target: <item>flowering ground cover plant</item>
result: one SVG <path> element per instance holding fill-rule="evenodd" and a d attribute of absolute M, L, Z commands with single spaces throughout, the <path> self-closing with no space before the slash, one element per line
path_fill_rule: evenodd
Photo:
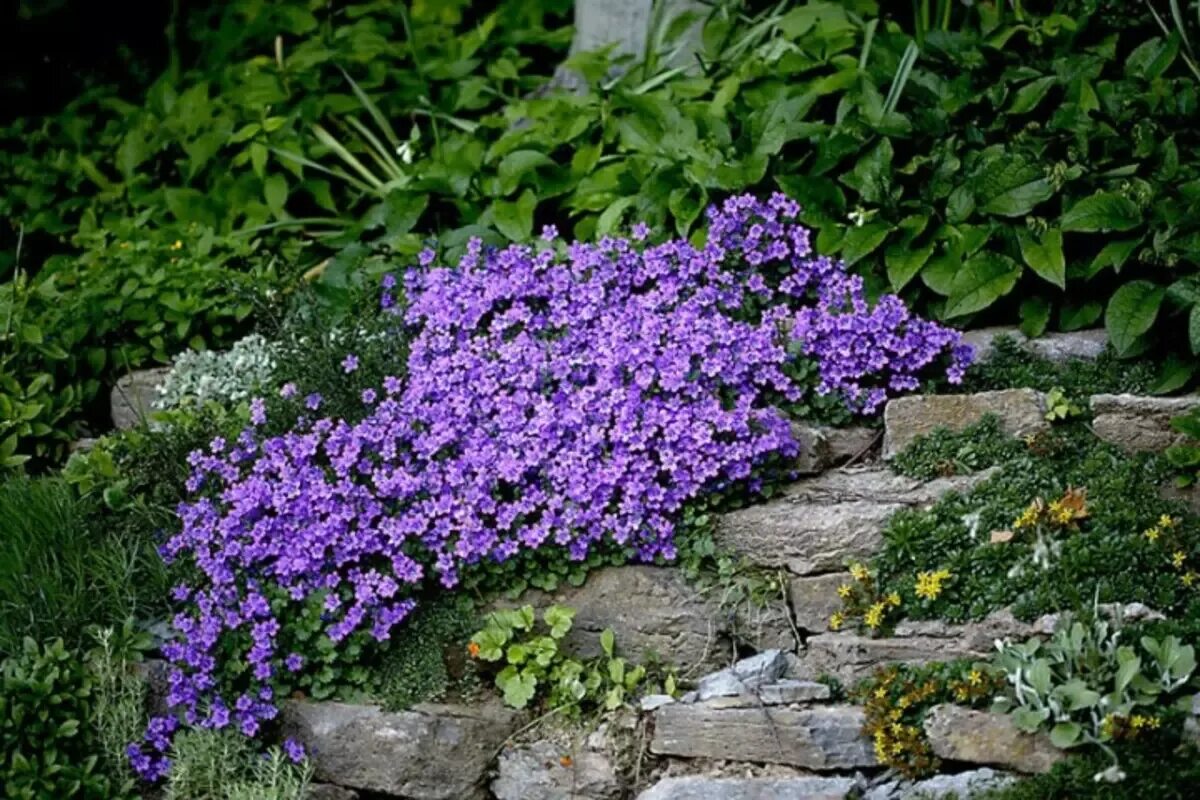
<path fill-rule="evenodd" d="M 636 226 L 632 237 L 566 245 L 548 228 L 538 244 L 486 250 L 476 239 L 456 267 L 436 268 L 431 250 L 403 278 L 405 304 L 396 303 L 397 280 L 385 279 L 383 305 L 396 308 L 410 337 L 405 379 L 391 377 L 361 395 L 368 412 L 358 423 L 320 416 L 322 398 L 289 384 L 280 393 L 296 398 L 300 416 L 294 428 L 279 436 L 262 436 L 267 414 L 261 399 L 251 403 L 251 425 L 234 441 L 216 440 L 191 456 L 193 498 L 179 507 L 182 529 L 163 546 L 164 558 L 183 561 L 193 578 L 175 590 L 177 640 L 163 649 L 174 665 L 169 700 L 187 724 L 256 734 L 276 713 L 274 698 L 300 684 L 315 655 L 371 638 L 385 641 L 430 586 L 453 589 L 467 571 L 537 548 L 561 548 L 580 560 L 601 542 L 616 543 L 638 560 L 674 559 L 676 516 L 685 503 L 706 491 L 741 483 L 754 490 L 799 450 L 780 405 L 798 400 L 808 391 L 840 394 L 856 412 L 874 412 L 889 394 L 917 388 L 919 375 L 938 363 L 957 381 L 972 358 L 956 332 L 911 315 L 893 295 L 869 305 L 860 280 L 840 263 L 814 254 L 794 201 L 777 194 L 766 202 L 740 195 L 709 211 L 708 241 L 701 247 L 680 239 L 649 245 L 646 226 Z M 145 743 L 130 753 L 144 777 L 160 777 L 175 718 L 154 720 Z M 801 358 L 816 364 L 815 388 L 790 378 Z M 293 621 L 312 618 L 315 609 L 321 630 L 298 629 Z M 352 373 L 359 361 L 349 352 L 342 367 Z"/>

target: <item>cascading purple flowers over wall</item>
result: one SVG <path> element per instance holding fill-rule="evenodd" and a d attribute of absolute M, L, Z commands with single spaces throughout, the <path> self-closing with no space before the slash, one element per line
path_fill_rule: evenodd
<path fill-rule="evenodd" d="M 748 480 L 768 458 L 794 456 L 798 449 L 779 403 L 799 401 L 808 389 L 789 378 L 789 366 L 797 356 L 816 361 L 822 393 L 839 393 L 856 412 L 874 412 L 889 395 L 917 387 L 919 374 L 938 362 L 956 382 L 972 357 L 956 332 L 911 315 L 896 296 L 867 304 L 861 280 L 834 260 L 814 255 L 794 201 L 777 194 L 765 202 L 743 195 L 710 210 L 707 243 L 698 249 L 682 239 L 646 246 L 644 225 L 631 237 L 565 245 L 550 228 L 537 245 L 488 250 L 475 241 L 455 268 L 435 268 L 430 251 L 404 277 L 403 322 L 412 336 L 405 379 L 391 378 L 362 397 L 370 412 L 357 424 L 309 415 L 283 436 L 261 438 L 262 406 L 236 442 L 217 441 L 192 457 L 191 500 L 178 509 L 183 529 L 163 547 L 163 555 L 195 566 L 196 581 L 176 590 L 178 638 L 165 649 L 173 666 L 169 700 L 187 724 L 218 728 L 234 724 L 250 736 L 276 714 L 273 689 L 305 664 L 302 654 L 288 652 L 276 641 L 289 604 L 324 603 L 327 636 L 335 642 L 363 629 L 383 641 L 413 608 L 413 590 L 434 580 L 452 589 L 467 565 L 508 559 L 523 550 L 557 546 L 580 560 L 602 539 L 628 546 L 643 560 L 674 557 L 674 523 L 682 506 L 708 489 Z M 131 756 L 145 777 L 163 775 L 171 722 L 159 720 Z M 232 651 L 250 667 L 236 688 L 218 678 L 218 662 Z M 316 412 L 320 399 L 308 396 L 305 407 Z M 395 306 L 385 281 L 384 308 Z"/>

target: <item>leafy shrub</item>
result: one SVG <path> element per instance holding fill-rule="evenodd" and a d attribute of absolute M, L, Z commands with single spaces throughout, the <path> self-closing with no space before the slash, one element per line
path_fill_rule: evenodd
<path fill-rule="evenodd" d="M 1003 670 L 1010 686 L 1007 694 L 996 701 L 995 710 L 1010 712 L 1018 728 L 1031 733 L 1043 727 L 1049 728 L 1052 743 L 1065 749 L 1083 743 L 1104 743 L 1158 724 L 1153 706 L 1176 695 L 1189 682 L 1196 666 L 1193 648 L 1170 636 L 1160 642 L 1143 636 L 1140 653 L 1131 646 L 1119 644 L 1119 631 L 1110 621 L 1098 617 L 1087 623 L 1066 615 L 1048 642 L 1032 639 L 1024 643 L 1006 645 L 995 658 L 995 665 Z"/>
<path fill-rule="evenodd" d="M 172 368 L 159 385 L 155 408 L 162 409 L 213 402 L 228 406 L 249 400 L 252 395 L 267 390 L 276 364 L 276 355 L 271 344 L 262 335 L 254 334 L 237 341 L 229 350 L 221 352 L 207 351 L 188 351 L 173 359 Z"/>
<path fill-rule="evenodd" d="M 0 485 L 0 654 L 17 653 L 24 637 L 49 635 L 65 639 L 72 647 L 86 643 L 86 629 L 93 624 L 111 625 L 144 611 L 143 598 L 153 598 L 151 604 L 162 605 L 154 591 L 163 591 L 162 581 L 154 578 L 162 565 L 149 540 L 123 536 L 106 521 L 98 520 L 94 501 L 79 498 L 62 480 L 15 478 Z"/>
<path fill-rule="evenodd" d="M 265 404 L 251 404 L 251 425 L 233 441 L 218 439 L 190 457 L 193 500 L 179 508 L 184 528 L 162 548 L 166 556 L 196 567 L 195 578 L 175 595 L 188 609 L 174 619 L 180 639 L 164 648 L 176 668 L 171 702 L 191 708 L 198 721 L 224 715 L 238 695 L 250 698 L 228 720 L 252 731 L 271 705 L 255 697 L 273 673 L 295 674 L 310 654 L 282 650 L 294 613 L 318 603 L 326 650 L 359 633 L 383 640 L 414 608 L 413 591 L 434 581 L 449 589 L 473 563 L 506 560 L 522 550 L 561 549 L 582 561 L 596 541 L 609 540 L 643 558 L 673 557 L 674 518 L 684 502 L 712 486 L 741 483 L 795 452 L 787 419 L 769 404 L 773 397 L 801 397 L 808 388 L 790 383 L 782 368 L 790 360 L 780 327 L 784 323 L 793 347 L 819 366 L 818 391 L 841 393 L 855 409 L 874 409 L 887 394 L 916 386 L 916 373 L 949 357 L 948 371 L 960 373 L 968 356 L 951 331 L 910 316 L 894 297 L 870 309 L 857 282 L 828 259 L 812 258 L 803 228 L 787 223 L 795 208 L 778 195 L 766 204 L 738 197 L 712 213 L 709 242 L 702 250 L 678 240 L 647 248 L 620 239 L 560 249 L 550 236 L 537 252 L 522 245 L 484 254 L 476 241 L 457 270 L 411 270 L 406 277 L 406 324 L 415 329 L 404 380 L 392 377 L 359 399 L 372 410 L 358 423 L 316 416 L 322 398 L 305 396 L 298 427 L 280 436 L 260 439 L 255 427 L 267 423 Z M 226 591 L 230 569 L 260 576 L 243 599 Z M 349 353 L 341 369 L 352 374 L 361 364 Z M 236 672 L 216 673 L 217 660 L 236 664 Z M 228 549 L 245 534 L 256 543 Z M 198 673 L 182 665 L 210 664 Z M 277 495 L 270 485 L 293 487 Z"/>
<path fill-rule="evenodd" d="M 83 663 L 59 639 L 42 646 L 26 637 L 19 651 L 5 659 L 0 668 L 0 782 L 6 797 L 16 800 L 41 800 L 45 798 L 94 798 L 102 800 L 110 797 L 108 782 L 98 767 L 98 757 L 92 731 L 93 683 Z"/>
<path fill-rule="evenodd" d="M 113 798 L 133 795 L 135 780 L 126 753 L 129 742 L 135 741 L 144 729 L 147 717 L 145 703 L 148 689 L 146 681 L 132 670 L 132 665 L 142 660 L 143 653 L 150 648 L 150 636 L 136 630 L 132 620 L 127 620 L 119 627 L 97 628 L 91 630 L 92 646 L 85 663 L 93 681 L 93 702 L 92 715 L 88 722 L 93 729 L 100 768 L 109 780 Z"/>
<path fill-rule="evenodd" d="M 166 782 L 164 794 L 167 800 L 304 800 L 312 777 L 312 767 L 306 762 L 298 762 L 291 757 L 300 753 L 294 749 L 290 755 L 284 748 L 273 747 L 265 754 L 258 753 L 252 742 L 232 731 L 214 730 L 188 730 L 177 736 L 172 746 L 172 770 Z"/>
<path fill-rule="evenodd" d="M 522 608 L 494 612 L 487 617 L 484 627 L 470 638 L 469 653 L 482 661 L 499 665 L 494 684 L 501 691 L 505 703 L 515 708 L 524 708 L 540 696 L 550 709 L 568 709 L 576 712 L 587 707 L 601 707 L 609 711 L 621 707 L 633 691 L 641 687 L 648 674 L 643 665 L 629 665 L 624 658 L 616 656 L 614 634 L 609 628 L 600 633 L 602 656 L 585 662 L 565 655 L 561 649 L 561 643 L 572 628 L 575 610 L 554 604 L 543 612 L 543 631 L 539 631 L 533 607 L 525 604 Z M 668 678 L 667 692 L 674 693 L 674 678 Z"/>
<path fill-rule="evenodd" d="M 891 463 L 892 468 L 900 474 L 921 480 L 979 471 L 1005 462 L 1020 454 L 1026 446 L 1002 430 L 1000 420 L 993 415 L 987 415 L 978 423 L 956 433 L 943 429 L 920 437 L 895 457 Z"/>

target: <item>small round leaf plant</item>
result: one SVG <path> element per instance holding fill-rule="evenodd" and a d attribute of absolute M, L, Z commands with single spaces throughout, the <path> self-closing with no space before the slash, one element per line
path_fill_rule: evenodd
<path fill-rule="evenodd" d="M 320 416 L 320 397 L 306 395 L 292 430 L 265 437 L 263 403 L 251 403 L 251 423 L 234 442 L 218 440 L 191 455 L 190 500 L 180 506 L 181 531 L 161 548 L 165 559 L 185 562 L 193 578 L 176 590 L 175 640 L 163 649 L 172 664 L 169 701 L 185 725 L 238 728 L 252 736 L 278 713 L 274 699 L 296 685 L 313 652 L 364 634 L 382 641 L 413 610 L 417 590 L 454 589 L 465 572 L 538 548 L 559 548 L 581 561 L 597 543 L 617 544 L 639 560 L 673 559 L 676 518 L 684 504 L 705 492 L 739 486 L 756 492 L 772 465 L 785 465 L 799 450 L 782 407 L 812 393 L 838 393 L 856 413 L 874 413 L 890 394 L 915 389 L 926 370 L 937 366 L 959 381 L 973 354 L 955 331 L 912 315 L 895 295 L 868 304 L 862 282 L 839 262 L 814 254 L 796 202 L 778 193 L 765 201 L 740 195 L 708 210 L 708 238 L 702 247 L 679 238 L 650 244 L 646 225 L 635 226 L 630 238 L 606 237 L 595 243 L 564 243 L 549 226 L 537 243 L 490 250 L 474 240 L 456 266 L 439 266 L 429 250 L 402 276 L 405 303 L 396 302 L 396 279 L 385 278 L 382 306 L 397 315 L 410 345 L 403 374 L 362 395 L 369 412 L 357 423 Z M 150 779 L 164 774 L 168 723 L 156 722 L 134 761 Z M 295 635 L 288 626 L 319 603 L 320 641 Z M 793 379 L 801 360 L 815 363 L 816 386 Z M 299 399 L 304 392 L 289 384 L 282 392 Z"/>

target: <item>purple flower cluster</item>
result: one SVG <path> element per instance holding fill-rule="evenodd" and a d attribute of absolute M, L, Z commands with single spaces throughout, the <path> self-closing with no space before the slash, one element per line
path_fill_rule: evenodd
<path fill-rule="evenodd" d="M 429 251 L 404 277 L 406 325 L 412 334 L 405 379 L 389 378 L 363 398 L 370 411 L 360 423 L 305 417 L 286 435 L 261 438 L 262 406 L 234 445 L 220 440 L 191 456 L 193 500 L 179 507 L 182 530 L 163 547 L 164 556 L 194 565 L 198 580 L 175 594 L 187 604 L 173 622 L 179 637 L 165 651 L 173 665 L 169 700 L 188 724 L 215 727 L 235 724 L 250 736 L 275 715 L 272 690 L 305 662 L 280 640 L 281 620 L 305 604 L 322 603 L 325 633 L 334 643 L 363 630 L 382 641 L 412 609 L 414 590 L 436 578 L 446 589 L 457 585 L 463 568 L 551 545 L 581 560 L 602 539 L 630 547 L 641 559 L 674 558 L 674 523 L 683 504 L 714 487 L 748 480 L 768 458 L 795 456 L 798 449 L 778 402 L 800 400 L 808 389 L 787 377 L 797 351 L 818 364 L 821 392 L 840 392 L 857 411 L 874 411 L 888 394 L 912 388 L 924 369 L 943 360 L 956 380 L 971 357 L 955 332 L 912 316 L 894 296 L 869 307 L 860 281 L 831 259 L 815 256 L 793 200 L 777 194 L 765 202 L 738 196 L 709 211 L 709 237 L 703 248 L 679 239 L 648 246 L 644 225 L 630 239 L 606 238 L 595 244 L 563 244 L 549 228 L 538 245 L 486 250 L 474 240 L 456 268 L 433 268 Z M 222 677 L 217 662 L 232 657 L 248 667 L 235 678 Z M 135 763 L 154 776 L 162 769 L 140 748 Z M 317 412 L 321 399 L 313 394 L 304 407 Z M 148 737 L 150 754 L 164 752 Z M 343 368 L 358 368 L 352 354 Z"/>

